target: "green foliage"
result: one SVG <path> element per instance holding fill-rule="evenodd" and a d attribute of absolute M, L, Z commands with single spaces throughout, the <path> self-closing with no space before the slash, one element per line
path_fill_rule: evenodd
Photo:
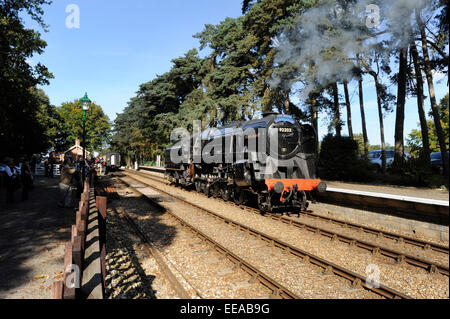
<path fill-rule="evenodd" d="M 440 114 L 442 128 L 444 132 L 445 141 L 448 149 L 449 145 L 449 93 L 441 99 L 439 106 L 439 116 Z M 415 157 L 418 157 L 422 148 L 422 134 L 419 129 L 412 130 L 407 139 L 407 144 L 411 151 L 410 153 Z M 433 120 L 428 120 L 427 123 L 429 136 L 430 148 L 430 152 L 440 152 L 440 147 L 437 134 L 435 125 Z"/>
<path fill-rule="evenodd" d="M 242 0 L 243 17 L 227 18 L 216 25 L 207 24 L 202 31 L 193 36 L 200 41 L 200 50 L 208 50 L 201 58 L 196 50 L 190 50 L 185 55 L 173 60 L 169 71 L 142 85 L 136 95 L 129 102 L 123 113 L 118 115 L 114 124 L 114 134 L 111 147 L 134 160 L 154 160 L 170 142 L 170 133 L 176 126 L 191 130 L 193 120 L 201 120 L 203 127 L 224 125 L 236 120 L 251 119 L 262 111 L 276 111 L 293 114 L 305 121 L 311 120 L 316 112 L 324 112 L 328 115 L 327 122 L 335 125 L 343 122 L 335 110 L 339 108 L 339 100 L 335 103 L 330 85 L 339 84 L 345 80 L 349 82 L 361 75 L 370 74 L 376 82 L 377 102 L 382 116 L 394 110 L 395 100 L 391 86 L 397 83 L 400 75 L 394 73 L 398 50 L 393 43 L 398 40 L 391 27 L 395 22 L 408 24 L 407 19 L 400 21 L 389 21 L 386 14 L 382 14 L 380 28 L 368 28 L 365 24 L 365 16 L 357 14 L 362 2 L 333 0 Z M 322 173 L 329 178 L 360 181 L 367 180 L 372 176 L 372 169 L 367 161 L 360 159 L 359 154 L 364 154 L 363 134 L 354 134 L 354 141 L 348 138 L 333 140 L 330 135 L 322 143 L 322 169 Z M 432 24 L 447 17 L 445 1 L 438 1 L 428 6 L 437 10 L 438 3 L 444 6 L 428 25 L 439 31 L 435 36 L 429 31 L 433 65 L 436 70 L 445 71 L 446 67 L 442 54 L 448 42 L 448 28 Z M 318 33 L 309 38 L 303 37 L 308 28 L 302 29 L 302 22 L 314 10 L 326 13 L 312 23 L 318 23 Z M 420 174 L 418 164 L 405 163 L 404 174 Z M 297 105 L 291 101 L 294 94 L 298 96 L 301 92 L 304 101 Z M 385 9 L 393 8 L 387 0 L 378 4 Z M 313 57 L 298 59 L 304 52 L 313 52 Z M 289 40 L 278 47 L 275 40 L 280 40 L 284 36 Z M 447 117 L 443 116 L 443 125 L 447 127 L 448 137 L 448 106 Z M 410 76 L 408 84 L 411 93 L 414 84 Z M 369 150 L 381 149 L 381 145 L 372 145 Z M 289 58 L 280 57 L 280 52 L 285 53 Z M 386 149 L 395 148 L 387 144 Z"/>
<path fill-rule="evenodd" d="M 427 186 L 427 180 L 431 177 L 431 172 L 427 168 L 427 164 L 422 157 L 415 158 L 413 157 L 408 159 L 401 158 L 393 162 L 389 169 L 389 174 L 393 176 L 402 176 L 404 180 L 409 180 L 411 185 L 422 186 Z"/>
<path fill-rule="evenodd" d="M 38 85 L 48 84 L 48 79 L 52 77 L 46 67 L 38 63 L 35 67 L 30 66 L 27 60 L 34 55 L 42 53 L 47 43 L 40 38 L 40 33 L 34 30 L 25 28 L 21 17 L 26 13 L 42 27 L 46 27 L 42 20 L 42 7 L 51 2 L 46 0 L 5 0 L 0 2 L 0 117 L 0 158 L 7 156 L 15 157 L 44 151 L 49 144 L 46 134 L 45 124 L 37 118 L 42 111 L 42 94 L 34 89 Z"/>
<path fill-rule="evenodd" d="M 370 163 L 358 155 L 358 143 L 349 137 L 339 137 L 327 134 L 322 141 L 319 158 L 319 176 L 322 178 L 332 180 L 355 181 L 368 181 L 371 177 L 371 172 Z"/>
<path fill-rule="evenodd" d="M 61 135 L 66 137 L 59 146 L 59 150 L 65 150 L 74 144 L 76 137 L 82 142 L 83 134 L 83 112 L 78 99 L 73 102 L 66 102 L 56 109 L 61 124 L 59 129 Z M 94 103 L 92 103 L 86 115 L 86 149 L 90 151 L 100 151 L 107 146 L 110 136 L 111 125 L 109 119 L 100 106 Z"/>
<path fill-rule="evenodd" d="M 50 100 L 43 90 L 39 89 L 34 91 L 40 103 L 40 107 L 36 115 L 36 118 L 38 122 L 44 130 L 44 135 L 42 138 L 42 149 L 45 150 L 53 149 L 58 150 L 64 150 L 66 149 L 68 134 L 64 129 L 64 122 L 55 106 L 50 104 Z"/>

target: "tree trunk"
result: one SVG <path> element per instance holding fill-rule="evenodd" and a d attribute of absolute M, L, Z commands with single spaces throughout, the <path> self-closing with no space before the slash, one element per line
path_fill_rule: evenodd
<path fill-rule="evenodd" d="M 428 128 L 424 104 L 424 99 L 423 80 L 421 70 L 419 63 L 419 59 L 418 52 L 416 46 L 413 41 L 410 46 L 410 51 L 411 53 L 415 71 L 416 85 L 416 91 L 418 108 L 418 112 L 420 121 L 422 138 L 422 150 L 420 155 L 424 160 L 426 164 L 426 168 L 428 169 L 430 165 L 430 152 L 429 139 Z"/>
<path fill-rule="evenodd" d="M 341 137 L 341 131 L 340 112 L 339 102 L 338 87 L 336 81 L 332 86 L 334 101 L 334 116 L 333 123 L 335 127 L 336 135 L 336 136 Z"/>
<path fill-rule="evenodd" d="M 406 78 L 407 66 L 407 53 L 409 49 L 405 48 L 400 49 L 399 64 L 398 84 L 397 101 L 396 115 L 395 130 L 395 161 L 397 161 L 404 158 L 404 126 L 405 108 L 406 88 L 406 84 L 407 76 Z"/>
<path fill-rule="evenodd" d="M 382 164 L 381 169 L 383 173 L 383 175 L 386 171 L 386 150 L 384 134 L 384 128 L 383 115 L 380 90 L 380 85 L 378 81 L 377 75 L 374 73 L 371 75 L 373 76 L 375 81 L 377 98 L 378 110 L 379 117 L 380 131 L 381 144 L 382 152 Z"/>
<path fill-rule="evenodd" d="M 443 163 L 444 175 L 448 176 L 448 159 L 446 146 L 445 139 L 442 127 L 434 90 L 434 86 L 432 72 L 432 68 L 430 62 L 425 31 L 425 27 L 421 19 L 420 14 L 417 9 L 415 10 L 416 20 L 420 30 L 422 45 L 423 56 L 425 69 L 425 73 L 427 81 L 433 118 L 435 124 L 436 130 L 438 137 L 442 159 Z"/>
<path fill-rule="evenodd" d="M 345 99 L 347 111 L 347 123 L 349 136 L 353 139 L 354 136 L 353 135 L 352 120 L 351 115 L 351 107 L 348 89 L 348 82 L 345 80 L 343 84 L 344 86 Z"/>
<path fill-rule="evenodd" d="M 285 114 L 290 114 L 290 96 L 289 98 L 290 90 L 288 89 L 284 91 L 284 102 Z"/>
<path fill-rule="evenodd" d="M 311 122 L 316 134 L 315 138 L 316 146 L 316 150 L 317 154 L 320 150 L 319 149 L 319 142 L 318 123 L 318 114 L 317 99 L 317 95 L 316 93 L 312 93 L 309 98 L 310 102 L 311 110 Z"/>
<path fill-rule="evenodd" d="M 369 149 L 367 132 L 365 116 L 364 104 L 362 78 L 362 74 L 360 74 L 358 79 L 359 91 L 359 98 L 361 117 L 362 126 L 364 145 L 364 154 L 366 158 L 368 155 Z M 357 55 L 358 66 L 359 64 L 359 55 Z"/>

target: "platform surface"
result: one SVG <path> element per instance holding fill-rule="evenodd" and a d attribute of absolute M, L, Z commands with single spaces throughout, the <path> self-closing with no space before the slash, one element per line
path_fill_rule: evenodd
<path fill-rule="evenodd" d="M 53 281 L 62 280 L 62 274 L 64 259 L 64 247 L 71 237 L 71 225 L 75 219 L 74 209 L 62 208 L 57 207 L 58 195 L 58 186 L 59 178 L 53 178 L 37 177 L 35 181 L 35 188 L 29 195 L 29 201 L 21 201 L 21 190 L 16 191 L 14 204 L 5 204 L 5 189 L 0 187 L 0 299 L 50 299 L 51 285 Z"/>
<path fill-rule="evenodd" d="M 372 197 L 390 199 L 402 201 L 419 203 L 432 205 L 445 206 L 449 207 L 449 201 L 431 199 L 427 198 L 419 197 L 413 197 L 393 194 L 381 193 L 363 191 L 350 189 L 327 187 L 327 192 L 334 192 L 351 194 L 355 195 L 368 196 Z"/>
<path fill-rule="evenodd" d="M 333 181 L 326 181 L 328 191 L 358 194 L 364 196 L 368 196 L 395 199 L 405 201 L 410 201 L 422 203 L 449 206 L 449 192 L 445 190 L 425 188 L 388 185 L 373 185 L 356 183 L 352 183 Z M 147 168 L 155 172 L 164 172 L 164 168 L 160 167 L 140 167 L 144 169 Z"/>

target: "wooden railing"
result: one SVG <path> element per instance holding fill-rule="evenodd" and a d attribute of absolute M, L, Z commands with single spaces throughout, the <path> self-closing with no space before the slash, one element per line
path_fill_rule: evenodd
<path fill-rule="evenodd" d="M 104 295 L 105 282 L 106 230 L 106 221 L 107 197 L 95 196 L 94 188 L 90 187 L 89 179 L 86 179 L 76 215 L 76 224 L 72 226 L 71 241 L 65 245 L 63 280 L 53 282 L 51 292 L 51 299 L 103 299 Z"/>

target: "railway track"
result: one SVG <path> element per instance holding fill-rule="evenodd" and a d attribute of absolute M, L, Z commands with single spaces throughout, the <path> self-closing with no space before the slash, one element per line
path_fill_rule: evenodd
<path fill-rule="evenodd" d="M 225 247 L 184 220 L 180 218 L 173 212 L 160 206 L 159 204 L 144 196 L 140 191 L 133 187 L 125 181 L 121 181 L 149 200 L 154 205 L 162 209 L 167 213 L 183 227 L 191 232 L 197 237 L 210 246 L 217 252 L 223 256 L 252 277 L 251 282 L 258 282 L 263 286 L 272 291 L 271 297 L 275 298 L 290 299 L 300 299 L 297 295 L 276 281 L 265 274 L 260 270 L 229 250 Z M 126 220 L 145 244 L 147 250 L 156 260 L 161 267 L 172 286 L 179 296 L 185 299 L 190 297 L 170 270 L 166 263 L 164 262 L 160 252 L 153 246 L 145 234 L 129 215 L 125 212 L 119 212 L 119 216 Z M 112 187 L 107 190 L 112 192 Z M 199 293 L 196 294 L 201 297 Z"/>
<path fill-rule="evenodd" d="M 296 220 L 279 215 L 273 214 L 265 214 L 266 217 L 273 219 L 300 229 L 307 230 L 320 235 L 349 244 L 350 245 L 364 249 L 374 254 L 378 254 L 393 259 L 399 263 L 406 263 L 427 270 L 431 273 L 439 273 L 443 275 L 449 276 L 449 267 L 439 264 L 398 251 L 345 235 L 306 223 L 301 222 Z M 352 228 L 364 232 L 376 233 L 380 237 L 384 237 L 407 243 L 414 242 L 416 247 L 421 247 L 443 253 L 448 255 L 448 246 L 446 251 L 444 246 L 435 244 L 404 236 L 397 235 L 387 232 L 364 226 L 328 218 L 314 214 L 314 218 L 322 220 L 323 219 L 341 225 L 347 225 Z M 153 180 L 166 184 L 166 180 L 147 174 L 137 173 L 132 173 Z M 260 215 L 259 210 L 246 206 L 241 205 L 241 208 L 252 213 Z"/>
<path fill-rule="evenodd" d="M 324 216 L 310 212 L 301 212 L 302 216 L 305 216 L 314 219 L 328 222 L 328 223 L 341 226 L 347 228 L 357 230 L 364 233 L 371 234 L 381 237 L 393 240 L 397 242 L 407 244 L 427 250 L 427 249 L 444 254 L 449 255 L 449 247 L 447 246 L 419 239 L 408 236 L 402 235 L 387 231 L 338 219 Z M 302 224 L 284 216 L 273 214 L 264 214 L 274 220 L 278 220 L 288 224 L 292 224 L 294 226 L 298 225 L 303 228 Z M 132 173 L 143 177 L 147 177 L 151 179 L 155 179 L 162 182 L 167 183 L 166 179 L 149 174 L 134 172 Z M 243 205 L 238 205 L 241 207 L 254 213 L 260 214 L 259 210 L 255 209 L 255 208 Z M 216 198 L 224 202 L 234 205 L 234 203 L 226 201 L 221 198 Z M 205 195 L 203 193 L 198 193 Z"/>
<path fill-rule="evenodd" d="M 154 258 L 162 272 L 165 278 L 167 279 L 174 290 L 181 299 L 191 299 L 189 293 L 185 290 L 183 286 L 180 282 L 172 272 L 159 251 L 153 245 L 150 241 L 145 234 L 130 215 L 124 211 L 120 211 L 114 210 L 122 220 L 126 221 L 131 228 L 135 231 L 135 233 L 141 240 L 144 245 L 143 246 L 146 252 Z M 110 193 L 114 193 L 114 191 L 111 187 L 107 192 Z"/>
<path fill-rule="evenodd" d="M 119 218 L 121 220 L 127 224 L 141 240 L 143 248 L 148 255 L 153 257 L 162 273 L 178 296 L 179 298 L 186 299 L 191 299 L 190 295 L 172 272 L 161 254 L 148 238 L 130 215 L 123 209 L 110 208 Z M 109 182 L 100 182 L 96 188 L 96 192 L 102 196 L 105 196 L 109 199 L 120 199 L 115 187 Z"/>
<path fill-rule="evenodd" d="M 169 193 L 154 186 L 137 179 L 133 178 L 133 174 L 127 174 L 128 177 L 158 192 L 168 196 L 184 204 L 186 204 L 223 222 L 238 229 L 251 236 L 253 236 L 271 245 L 280 249 L 285 253 L 293 255 L 300 258 L 306 262 L 321 268 L 324 273 L 335 275 L 350 281 L 353 287 L 361 287 L 388 299 L 409 299 L 410 297 L 400 292 L 381 284 L 374 286 L 368 278 L 331 262 L 295 247 L 276 238 L 258 231 L 247 226 L 227 218 L 207 209 L 190 202 L 178 196 Z M 132 187 L 132 186 L 121 178 L 122 181 Z M 194 227 L 190 225 L 189 227 Z"/>

